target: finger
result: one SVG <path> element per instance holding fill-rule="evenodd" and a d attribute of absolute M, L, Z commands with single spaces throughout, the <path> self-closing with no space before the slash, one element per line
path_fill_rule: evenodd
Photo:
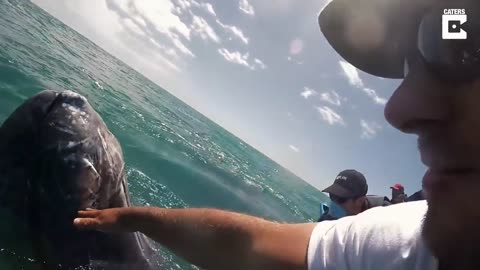
<path fill-rule="evenodd" d="M 99 212 L 98 210 L 88 210 L 86 211 L 78 211 L 78 217 L 85 218 L 91 217 L 95 217 L 98 216 Z"/>
<path fill-rule="evenodd" d="M 97 209 L 90 208 L 86 208 L 86 211 L 95 211 Z"/>
<path fill-rule="evenodd" d="M 97 219 L 89 218 L 78 218 L 74 219 L 73 223 L 75 227 L 81 230 L 98 230 L 99 228 L 99 222 Z"/>

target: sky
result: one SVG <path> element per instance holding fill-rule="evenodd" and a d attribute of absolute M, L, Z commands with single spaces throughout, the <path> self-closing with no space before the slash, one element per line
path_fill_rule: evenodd
<path fill-rule="evenodd" d="M 332 183 L 336 175 L 343 169 L 357 169 L 367 177 L 370 194 L 390 195 L 389 187 L 398 182 L 405 186 L 407 194 L 412 194 L 421 188 L 421 181 L 426 169 L 420 162 L 414 136 L 400 133 L 386 122 L 383 113 L 387 101 L 401 81 L 373 77 L 357 69 L 343 59 L 332 49 L 319 30 L 317 19 L 319 12 L 326 4 L 326 0 L 229 0 L 32 0 L 39 6 L 135 69 L 180 99 L 320 190 Z"/>

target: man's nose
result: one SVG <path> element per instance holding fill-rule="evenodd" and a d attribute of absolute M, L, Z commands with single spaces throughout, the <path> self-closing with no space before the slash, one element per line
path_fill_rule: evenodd
<path fill-rule="evenodd" d="M 452 101 L 451 96 L 453 86 L 444 83 L 438 77 L 428 70 L 422 61 L 418 61 L 412 65 L 411 71 L 396 90 L 386 105 L 384 113 L 386 120 L 394 127 L 403 132 L 419 134 L 426 127 L 446 119 L 452 106 L 450 106 Z"/>

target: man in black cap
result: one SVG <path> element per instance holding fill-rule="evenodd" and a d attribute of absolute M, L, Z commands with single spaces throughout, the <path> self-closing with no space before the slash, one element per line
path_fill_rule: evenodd
<path fill-rule="evenodd" d="M 321 215 L 318 221 L 335 220 L 347 216 L 356 215 L 368 209 L 379 206 L 385 206 L 390 205 L 388 198 L 381 196 L 367 195 L 368 189 L 368 185 L 365 176 L 357 170 L 349 169 L 339 173 L 333 184 L 322 191 L 328 193 L 331 200 L 330 205 L 325 204 L 321 204 Z"/>
<path fill-rule="evenodd" d="M 368 186 L 365 178 L 363 174 L 355 170 L 344 170 L 338 174 L 338 175 L 335 179 L 334 183 L 322 191 L 328 193 L 332 203 L 329 205 L 322 204 L 321 209 L 322 213 L 320 219 L 317 221 L 333 220 L 341 218 L 345 216 L 356 215 L 365 210 L 367 201 L 366 200 L 366 195 L 368 190 Z"/>

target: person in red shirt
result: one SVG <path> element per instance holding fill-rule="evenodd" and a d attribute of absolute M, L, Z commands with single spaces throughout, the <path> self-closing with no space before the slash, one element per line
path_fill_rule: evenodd
<path fill-rule="evenodd" d="M 403 185 L 399 184 L 396 184 L 391 187 L 390 187 L 392 191 L 392 196 L 390 202 L 393 204 L 401 203 L 405 202 L 407 197 L 405 193 Z"/>

